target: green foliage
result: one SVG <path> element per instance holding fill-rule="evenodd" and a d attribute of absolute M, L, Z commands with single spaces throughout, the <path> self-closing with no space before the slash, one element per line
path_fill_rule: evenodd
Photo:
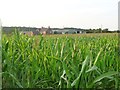
<path fill-rule="evenodd" d="M 120 88 L 120 63 L 118 57 L 118 50 L 116 49 L 118 46 L 118 35 L 114 34 L 86 35 L 86 34 L 82 36 L 73 36 L 69 37 L 67 36 L 63 37 L 59 36 L 41 36 L 43 35 L 37 36 L 32 36 L 30 37 L 26 35 L 20 35 L 19 32 L 15 32 L 13 35 L 9 36 L 9 37 L 4 34 L 2 38 L 2 54 L 3 76 L 3 88 L 91 88 L 102 89 L 109 88 L 113 89 L 116 88 Z"/>

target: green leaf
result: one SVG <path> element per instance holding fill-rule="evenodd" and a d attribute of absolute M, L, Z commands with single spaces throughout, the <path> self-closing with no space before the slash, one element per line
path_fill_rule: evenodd
<path fill-rule="evenodd" d="M 8 40 L 5 45 L 5 50 L 7 53 L 9 43 Z"/>
<path fill-rule="evenodd" d="M 116 71 L 111 71 L 106 73 L 105 73 L 97 77 L 93 82 L 94 83 L 95 83 L 101 80 L 106 77 L 110 77 L 110 76 L 118 74 L 118 72 Z"/>
<path fill-rule="evenodd" d="M 118 72 L 116 71 L 111 71 L 106 73 L 105 73 L 101 75 L 96 78 L 95 79 L 92 83 L 92 84 L 89 85 L 88 88 L 91 88 L 94 84 L 107 77 L 111 77 L 110 76 L 118 74 Z"/>
<path fill-rule="evenodd" d="M 23 88 L 23 87 L 14 75 L 10 73 L 6 73 L 9 74 L 16 82 L 16 84 L 20 87 L 18 88 Z"/>
<path fill-rule="evenodd" d="M 93 66 L 89 69 L 85 72 L 87 73 L 95 70 L 97 70 L 98 67 L 94 65 L 95 66 Z"/>
<path fill-rule="evenodd" d="M 94 65 L 96 65 L 96 61 L 97 62 L 100 55 L 102 51 L 102 48 L 101 48 L 98 54 L 97 55 L 97 56 L 94 62 Z"/>
<path fill-rule="evenodd" d="M 80 78 L 82 74 L 85 69 L 85 68 L 87 65 L 89 60 L 88 55 L 82 64 L 82 67 L 78 77 L 75 79 L 71 85 L 72 87 L 78 84 L 80 83 L 78 83 Z"/>

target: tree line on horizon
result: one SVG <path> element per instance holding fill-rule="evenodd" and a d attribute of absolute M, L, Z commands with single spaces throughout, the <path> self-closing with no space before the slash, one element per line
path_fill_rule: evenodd
<path fill-rule="evenodd" d="M 23 31 L 34 31 L 38 29 L 39 28 L 33 27 L 2 27 L 2 33 L 8 34 L 12 34 L 11 33 L 16 31 L 14 30 Z M 87 33 L 116 33 L 120 32 L 119 30 L 109 31 L 109 29 L 107 28 L 103 29 L 99 28 L 97 29 L 93 29 L 89 28 L 91 29 L 81 29 L 83 30 Z M 69 27 L 71 28 L 67 27 L 63 29 L 79 29 L 81 28 L 77 28 Z M 56 30 L 61 30 L 61 28 L 50 28 L 53 30 L 58 29 Z"/>

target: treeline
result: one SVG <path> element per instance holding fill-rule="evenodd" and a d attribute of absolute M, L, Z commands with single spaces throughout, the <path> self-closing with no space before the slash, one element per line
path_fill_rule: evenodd
<path fill-rule="evenodd" d="M 109 29 L 108 28 L 104 29 L 99 28 L 97 29 L 90 29 L 86 30 L 86 33 L 116 33 L 120 32 L 119 30 L 109 31 Z"/>
<path fill-rule="evenodd" d="M 14 30 L 23 31 L 34 31 L 38 28 L 34 27 L 2 27 L 2 33 L 10 34 L 11 33 L 16 31 Z"/>
<path fill-rule="evenodd" d="M 2 33 L 10 34 L 11 33 L 15 31 L 15 30 L 22 31 L 35 31 L 39 28 L 33 27 L 2 27 Z M 73 29 L 74 31 L 74 29 L 78 30 L 78 29 L 86 32 L 87 33 L 116 33 L 120 32 L 119 30 L 109 31 L 108 28 L 104 29 L 99 28 L 97 29 L 86 29 L 76 28 L 70 27 L 72 28 L 67 27 L 63 29 Z M 50 28 L 53 30 L 57 30 L 55 29 L 59 30 L 63 30 L 60 28 Z"/>

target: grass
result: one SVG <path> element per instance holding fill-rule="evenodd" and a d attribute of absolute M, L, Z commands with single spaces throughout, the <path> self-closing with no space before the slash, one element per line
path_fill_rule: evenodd
<path fill-rule="evenodd" d="M 74 35 L 58 35 L 34 36 L 30 37 L 25 35 L 21 35 L 17 32 L 14 33 L 14 34 L 8 37 L 7 35 L 3 35 L 2 38 L 2 49 L 3 81 L 3 88 L 95 88 L 99 89 L 112 88 L 112 89 L 116 88 L 120 88 L 120 62 L 118 56 L 118 36 L 115 32 L 115 34 L 92 34 Z"/>

